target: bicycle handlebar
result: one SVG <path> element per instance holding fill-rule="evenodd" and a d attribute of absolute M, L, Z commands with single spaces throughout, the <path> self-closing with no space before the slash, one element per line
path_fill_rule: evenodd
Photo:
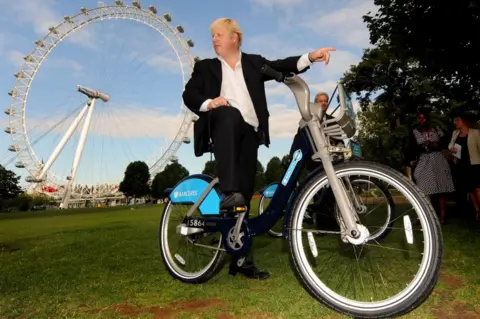
<path fill-rule="evenodd" d="M 305 122 L 309 122 L 312 118 L 310 110 L 310 91 L 308 86 L 304 80 L 300 77 L 292 73 L 285 74 L 279 71 L 275 70 L 271 67 L 266 64 L 262 66 L 261 71 L 263 74 L 272 78 L 278 82 L 281 82 L 288 86 L 294 95 L 300 112 L 302 117 Z"/>

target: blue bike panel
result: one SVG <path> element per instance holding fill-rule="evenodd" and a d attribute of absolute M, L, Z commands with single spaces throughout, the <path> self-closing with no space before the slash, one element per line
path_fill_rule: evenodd
<path fill-rule="evenodd" d="M 294 152 L 292 160 L 281 182 L 282 185 L 286 186 L 295 168 L 302 158 L 303 154 L 301 149 L 298 149 Z"/>
<path fill-rule="evenodd" d="M 272 198 L 278 186 L 278 183 L 276 183 L 268 186 L 263 192 L 263 196 L 266 198 Z"/>
<path fill-rule="evenodd" d="M 359 144 L 355 142 L 351 141 L 351 146 L 352 152 L 354 157 L 359 158 L 363 157 L 362 156 L 361 148 L 360 144 Z"/>
<path fill-rule="evenodd" d="M 200 197 L 203 192 L 209 184 L 208 182 L 202 179 L 193 177 L 195 178 L 188 178 L 182 181 L 176 185 L 170 194 L 169 197 L 173 204 L 194 204 Z M 200 205 L 199 210 L 202 215 L 216 215 L 220 214 L 220 198 L 215 189 L 212 189 Z"/>

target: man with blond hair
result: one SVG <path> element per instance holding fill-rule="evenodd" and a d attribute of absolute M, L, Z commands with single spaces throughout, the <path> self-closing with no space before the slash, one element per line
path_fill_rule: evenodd
<path fill-rule="evenodd" d="M 243 39 L 242 31 L 235 20 L 228 18 L 221 18 L 214 21 L 210 27 L 213 47 L 217 57 L 198 61 L 195 66 L 183 93 L 183 99 L 186 106 L 200 117 L 194 124 L 194 149 L 196 157 L 208 152 L 214 153 L 221 190 L 224 196 L 220 205 L 222 209 L 245 205 L 250 209 L 250 201 L 253 196 L 257 162 L 258 147 L 263 144 L 268 147 L 270 143 L 269 130 L 269 113 L 267 107 L 264 82 L 273 79 L 261 73 L 261 68 L 265 64 L 278 71 L 298 74 L 306 71 L 313 62 L 329 62 L 329 52 L 336 50 L 330 47 L 324 48 L 302 55 L 271 61 L 258 54 L 248 54 L 240 51 Z M 237 258 L 230 264 L 230 273 L 234 275 L 239 272 L 250 278 L 264 279 L 269 276 L 268 272 L 258 270 L 251 259 Z"/>

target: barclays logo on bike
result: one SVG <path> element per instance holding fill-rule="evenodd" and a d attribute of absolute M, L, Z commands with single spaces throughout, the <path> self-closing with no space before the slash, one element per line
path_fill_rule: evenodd
<path fill-rule="evenodd" d="M 174 198 L 182 197 L 186 197 L 197 196 L 198 192 L 199 191 L 193 190 L 190 190 L 186 191 L 177 191 L 173 193 Z"/>

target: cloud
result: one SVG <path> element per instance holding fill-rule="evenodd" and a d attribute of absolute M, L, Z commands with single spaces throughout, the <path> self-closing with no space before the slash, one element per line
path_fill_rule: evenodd
<path fill-rule="evenodd" d="M 334 78 L 339 80 L 343 73 L 349 69 L 351 65 L 357 64 L 361 59 L 361 57 L 349 51 L 341 50 L 337 51 L 333 52 L 332 51 L 329 64 L 325 66 L 322 64 L 319 72 L 319 76 L 323 79 L 330 79 Z"/>
<path fill-rule="evenodd" d="M 294 43 L 285 38 L 280 38 L 280 35 L 271 33 L 269 34 L 263 34 L 251 36 L 245 38 L 245 43 L 244 47 L 246 52 L 250 52 L 260 54 L 264 56 L 268 59 L 272 59 L 283 58 L 294 55 L 300 55 L 310 51 L 314 49 L 314 47 L 303 45 L 299 45 L 299 42 Z"/>
<path fill-rule="evenodd" d="M 5 33 L 0 32 L 0 55 L 2 55 L 5 49 L 7 42 L 7 37 Z"/>
<path fill-rule="evenodd" d="M 180 73 L 180 65 L 177 58 L 171 57 L 172 56 L 158 55 L 154 55 L 156 56 L 152 56 L 148 59 L 147 60 L 147 64 L 152 67 L 164 70 L 168 70 L 174 73 Z M 191 73 L 187 70 L 189 69 L 189 65 L 185 65 L 185 60 L 183 60 L 184 62 L 183 68 L 189 73 Z"/>
<path fill-rule="evenodd" d="M 44 0 L 40 1 L 34 0 L 18 0 L 14 1 L 0 0 L 0 4 L 2 8 L 2 13 L 17 17 L 14 20 L 16 23 L 33 26 L 33 29 L 36 34 L 40 36 L 44 36 L 49 32 L 49 28 L 57 25 L 63 21 L 62 16 L 54 11 L 53 7 L 56 3 L 52 0 Z M 94 48 L 92 37 L 88 29 L 80 29 L 73 34 L 75 35 L 67 37 L 66 41 L 87 47 Z"/>
<path fill-rule="evenodd" d="M 278 138 L 280 139 L 287 138 L 291 139 L 296 133 L 298 128 L 299 121 L 301 117 L 299 112 L 297 109 L 289 108 L 283 104 L 274 104 L 269 107 L 269 111 L 270 115 L 269 124 L 270 134 L 271 138 Z"/>
<path fill-rule="evenodd" d="M 14 50 L 10 50 L 12 51 L 8 51 L 7 56 L 8 60 L 16 67 L 20 69 L 24 64 L 25 62 L 24 57 L 26 56 L 22 52 Z"/>
<path fill-rule="evenodd" d="M 371 11 L 373 13 L 377 11 L 373 1 L 367 0 L 353 0 L 343 7 L 329 12 L 321 11 L 312 15 L 309 20 L 305 20 L 298 25 L 311 30 L 319 35 L 324 36 L 333 40 L 337 43 L 344 44 L 352 47 L 361 48 L 365 48 L 369 43 L 369 32 L 363 20 L 362 16 Z"/>
<path fill-rule="evenodd" d="M 251 0 L 252 3 L 258 5 L 267 7 L 280 6 L 286 6 L 297 5 L 302 3 L 306 1 L 304 0 Z"/>
<path fill-rule="evenodd" d="M 184 114 L 166 114 L 162 109 L 136 105 L 130 105 L 121 107 L 109 107 L 109 111 L 98 112 L 94 112 L 89 132 L 89 135 L 98 135 L 124 139 L 145 138 L 160 139 L 164 138 L 171 141 L 176 135 L 184 118 Z M 27 119 L 27 129 L 37 127 L 35 130 L 38 135 L 47 131 L 60 122 L 64 115 L 59 116 L 47 119 L 49 120 L 34 118 Z M 58 126 L 51 132 L 63 135 L 73 121 L 75 114 L 63 125 Z M 188 134 L 192 136 L 192 129 Z M 79 130 L 83 124 L 80 124 Z"/>
<path fill-rule="evenodd" d="M 299 126 L 299 122 L 301 118 L 299 111 L 296 107 L 292 108 L 284 104 L 273 104 L 269 106 L 270 119 L 269 120 L 270 137 L 276 139 L 291 139 L 296 133 Z M 332 104 L 327 112 L 332 112 L 336 105 Z"/>

